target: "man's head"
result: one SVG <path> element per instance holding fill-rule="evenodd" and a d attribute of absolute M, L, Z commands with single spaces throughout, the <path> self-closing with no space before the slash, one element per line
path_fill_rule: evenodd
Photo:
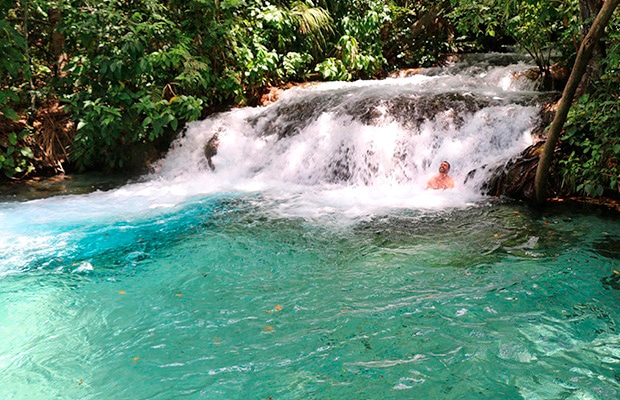
<path fill-rule="evenodd" d="M 443 174 L 447 174 L 449 172 L 450 168 L 450 164 L 446 161 L 442 161 L 439 167 L 439 172 Z"/>

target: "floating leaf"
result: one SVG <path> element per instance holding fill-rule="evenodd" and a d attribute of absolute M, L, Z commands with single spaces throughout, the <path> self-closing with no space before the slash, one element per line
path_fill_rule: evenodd
<path fill-rule="evenodd" d="M 180 293 L 176 293 L 175 296 L 180 298 L 185 296 L 183 295 L 185 294 Z"/>
<path fill-rule="evenodd" d="M 265 326 L 264 329 L 265 331 L 272 332 L 274 331 L 274 328 L 271 326 Z"/>
<path fill-rule="evenodd" d="M 120 290 L 119 289 L 118 294 L 123 295 L 127 294 L 126 293 L 126 291 L 124 290 Z"/>
<path fill-rule="evenodd" d="M 282 307 L 280 305 L 276 305 L 275 308 L 277 311 L 281 311 L 282 309 Z"/>

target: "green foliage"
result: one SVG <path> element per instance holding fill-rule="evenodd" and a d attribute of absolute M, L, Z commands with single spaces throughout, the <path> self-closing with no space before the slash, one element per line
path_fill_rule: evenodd
<path fill-rule="evenodd" d="M 0 20 L 0 124 L 3 130 L 0 134 L 0 170 L 3 176 L 9 178 L 16 178 L 24 176 L 32 172 L 34 168 L 32 161 L 34 156 L 31 148 L 28 144 L 30 137 L 29 131 L 23 128 L 23 124 L 18 124 L 19 116 L 19 106 L 22 101 L 20 96 L 27 88 L 26 84 L 30 78 L 30 71 L 27 67 L 27 60 L 26 55 L 27 43 L 24 37 L 8 20 L 6 10 L 2 9 L 4 18 Z"/>
<path fill-rule="evenodd" d="M 575 52 L 575 47 L 571 46 L 574 40 L 579 34 L 579 18 L 578 1 L 572 1 L 553 2 L 545 0 L 535 0 L 519 1 L 513 0 L 506 3 L 506 30 L 516 41 L 522 47 L 530 54 L 542 72 L 547 73 L 552 62 L 552 49 L 556 52 L 559 59 L 571 58 Z"/>
<path fill-rule="evenodd" d="M 64 97 L 78 123 L 78 131 L 72 147 L 71 158 L 80 169 L 95 167 L 122 168 L 133 156 L 132 147 L 166 141 L 186 122 L 202 117 L 207 109 L 232 103 L 243 104 L 248 97 L 255 97 L 263 88 L 290 78 L 305 77 L 313 59 L 311 52 L 318 52 L 325 44 L 331 20 L 325 10 L 300 1 L 278 5 L 260 1 L 247 2 L 199 0 L 167 3 L 154 0 L 127 3 L 119 0 L 86 3 L 75 0 L 64 3 L 62 32 L 66 35 L 71 56 L 68 63 Z"/>
<path fill-rule="evenodd" d="M 462 42 L 462 46 L 477 50 L 487 47 L 490 39 L 499 42 L 509 39 L 529 53 L 540 69 L 541 74 L 548 74 L 553 58 L 564 61 L 572 59 L 576 51 L 574 44 L 579 34 L 579 2 L 575 0 L 556 1 L 542 0 L 486 0 L 482 1 L 464 0 L 451 0 L 452 10 L 448 15 L 457 33 L 457 41 Z"/>
<path fill-rule="evenodd" d="M 588 196 L 601 196 L 607 189 L 620 193 L 620 21 L 617 20 L 608 27 L 607 46 L 607 55 L 601 62 L 602 73 L 595 85 L 596 89 L 593 93 L 582 96 L 570 111 L 565 127 L 565 132 L 561 139 L 563 157 L 559 159 L 560 172 L 564 190 Z"/>
<path fill-rule="evenodd" d="M 603 195 L 605 189 L 612 189 L 619 192 L 620 172 L 620 129 L 620 111 L 617 100 L 590 99 L 586 94 L 571 110 L 562 143 L 566 156 L 559 161 L 564 188 L 568 191 L 595 197 Z"/>
<path fill-rule="evenodd" d="M 476 51 L 482 49 L 484 41 L 489 37 L 496 38 L 501 34 L 502 28 L 502 23 L 505 19 L 505 9 L 510 2 L 494 0 L 472 1 L 474 0 L 451 0 L 452 9 L 447 15 L 455 29 L 457 35 L 456 40 L 461 42 L 461 46 L 467 49 Z"/>
<path fill-rule="evenodd" d="M 0 21 L 0 76 L 1 80 L 0 87 L 0 112 L 2 116 L 11 120 L 15 121 L 19 118 L 14 105 L 19 103 L 19 76 L 27 73 L 25 53 L 26 43 L 24 38 L 5 18 Z M 22 79 L 27 76 L 26 74 Z"/>
<path fill-rule="evenodd" d="M 63 9 L 65 19 L 62 30 L 74 52 L 68 62 L 65 99 L 78 123 L 76 136 L 73 143 L 71 156 L 79 170 L 94 166 L 113 169 L 123 168 L 136 156 L 132 150 L 135 146 L 158 142 L 168 131 L 175 132 L 183 122 L 198 119 L 202 113 L 203 99 L 191 94 L 207 89 L 210 83 L 209 66 L 201 57 L 192 54 L 188 39 L 180 35 L 179 27 L 164 15 L 166 10 L 154 0 L 132 3 L 132 7 L 116 0 L 90 4 L 87 14 L 77 1 Z"/>
<path fill-rule="evenodd" d="M 283 68 L 285 77 L 289 79 L 294 79 L 299 78 L 303 79 L 307 74 L 306 72 L 313 59 L 311 55 L 306 53 L 292 52 L 288 52 L 282 59 Z"/>
<path fill-rule="evenodd" d="M 29 133 L 25 128 L 17 132 L 9 132 L 5 137 L 0 137 L 0 170 L 6 178 L 15 178 L 24 176 L 34 171 L 34 167 L 32 161 L 34 157 L 31 147 L 25 144 L 29 137 Z"/>
<path fill-rule="evenodd" d="M 443 53 L 457 53 L 465 48 L 457 46 L 452 36 L 454 28 L 446 18 L 452 10 L 449 2 L 445 1 L 438 2 L 422 1 L 416 2 L 396 1 L 389 4 L 390 10 L 389 20 L 382 26 L 381 35 L 385 42 L 383 50 L 384 57 L 388 60 L 388 68 L 430 67 L 439 64 Z"/>
<path fill-rule="evenodd" d="M 323 61 L 316 66 L 316 71 L 321 73 L 323 79 L 335 81 L 340 80 L 349 80 L 351 77 L 351 75 L 342 61 L 338 59 L 334 58 L 328 58 Z"/>
<path fill-rule="evenodd" d="M 333 80 L 348 80 L 356 78 L 367 78 L 373 76 L 384 66 L 386 61 L 383 56 L 383 43 L 377 33 L 389 19 L 389 8 L 381 2 L 373 2 L 369 4 L 360 3 L 353 1 L 351 5 L 360 10 L 359 14 L 343 16 L 340 20 L 338 30 L 341 34 L 334 48 L 336 57 L 330 57 L 317 64 L 315 70 L 321 73 L 324 79 Z"/>

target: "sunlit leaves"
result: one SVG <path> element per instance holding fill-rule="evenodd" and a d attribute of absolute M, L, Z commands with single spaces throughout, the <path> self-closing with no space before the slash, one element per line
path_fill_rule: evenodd
<path fill-rule="evenodd" d="M 313 60 L 312 56 L 306 53 L 292 52 L 288 52 L 282 59 L 282 63 L 285 75 L 286 77 L 294 78 L 300 75 L 300 71 L 305 71 L 312 61 Z"/>
<path fill-rule="evenodd" d="M 351 80 L 351 75 L 342 61 L 338 59 L 334 58 L 328 58 L 323 61 L 316 66 L 316 71 L 321 73 L 323 79 L 330 80 Z"/>

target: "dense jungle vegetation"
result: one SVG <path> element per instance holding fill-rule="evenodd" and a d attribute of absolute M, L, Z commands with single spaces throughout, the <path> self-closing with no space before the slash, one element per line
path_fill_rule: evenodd
<path fill-rule="evenodd" d="M 537 76 L 543 86 L 563 84 L 556 71 L 570 71 L 581 42 L 603 2 L 598 0 L 445 0 L 441 1 L 377 0 L 0 0 L 0 171 L 5 180 L 66 171 L 137 169 L 160 156 L 185 123 L 231 106 L 256 104 L 269 87 L 310 80 L 346 80 L 383 77 L 394 70 L 442 64 L 448 54 L 482 51 L 501 51 L 507 44 L 530 54 L 538 67 Z M 620 173 L 620 22 L 616 12 L 596 49 L 569 116 L 559 146 L 555 167 L 560 189 L 567 194 L 595 196 L 619 193 Z"/>

